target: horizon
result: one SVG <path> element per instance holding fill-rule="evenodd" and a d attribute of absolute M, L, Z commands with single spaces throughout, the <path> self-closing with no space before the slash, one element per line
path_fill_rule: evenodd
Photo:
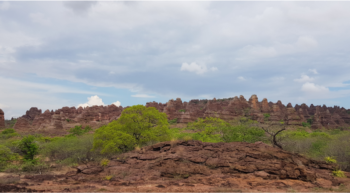
<path fill-rule="evenodd" d="M 65 106 L 71 107 L 115 104 L 125 107 L 154 101 L 164 103 L 171 99 L 180 98 L 184 101 L 199 99 L 227 98 L 242 95 L 248 100 L 254 92 L 261 101 L 264 97 L 275 104 L 279 99 L 283 104 L 311 104 L 330 107 L 338 106 L 350 109 L 350 66 L 348 53 L 350 36 L 350 12 L 346 9 L 350 2 L 177 2 L 103 2 L 99 1 L 27 2 L 0 1 L 0 107 L 5 113 L 5 118 L 19 117 L 32 107 L 44 110 L 60 109 Z"/>
<path fill-rule="evenodd" d="M 76 109 L 82 108 L 84 109 L 95 106 L 101 106 L 106 107 L 112 105 L 119 107 L 119 106 L 123 108 L 129 107 L 131 106 L 126 106 L 118 105 L 114 103 L 110 104 L 102 104 L 100 105 L 96 104 L 86 105 L 90 103 L 88 102 L 94 102 L 90 100 L 89 99 L 87 103 L 83 104 L 79 104 L 78 106 L 64 106 L 58 109 L 46 109 L 46 110 L 36 107 L 31 107 L 31 108 L 26 111 L 28 111 L 32 108 L 36 108 L 42 112 L 43 113 L 47 110 L 55 112 L 56 111 L 65 107 L 72 108 L 74 107 Z M 190 101 L 195 100 L 200 100 L 198 101 L 207 100 L 211 100 L 211 101 L 215 99 L 216 100 L 229 99 L 231 100 L 235 97 L 223 98 L 215 98 L 215 97 L 212 99 L 192 99 L 188 101 L 184 101 L 180 98 L 182 102 L 182 103 L 187 102 L 189 103 Z M 305 104 L 305 103 L 300 103 L 302 104 L 291 104 L 294 109 L 297 105 L 301 106 L 300 105 L 304 104 L 309 108 L 310 108 L 311 105 L 314 105 L 315 107 L 319 106 L 321 107 L 325 105 L 315 105 L 311 103 L 310 105 Z M 280 101 L 286 108 L 289 103 L 284 103 L 280 100 L 277 101 L 275 102 L 270 101 L 267 99 L 268 103 L 271 103 L 276 104 Z M 145 102 L 147 103 L 145 104 L 154 102 L 163 104 L 163 105 L 167 104 L 170 100 L 177 100 L 177 98 L 175 99 L 170 99 L 166 102 L 165 103 L 154 101 Z M 26 114 L 24 112 L 23 115 L 15 117 L 10 117 L 12 118 L 6 117 L 6 112 L 5 114 L 5 120 L 9 120 L 13 118 L 17 118 L 21 117 Z M 246 101 L 249 102 L 250 98 L 255 95 L 256 96 L 255 94 L 252 94 L 251 97 L 247 98 L 242 95 L 238 96 L 234 96 L 240 98 L 240 96 L 243 96 Z M 267 98 L 265 98 L 259 100 L 259 97 L 257 96 L 259 104 L 260 102 L 261 104 L 263 100 Z M 333 106 L 327 106 L 327 108 L 333 108 L 337 106 L 335 105 Z M 88 97 L 92 99 L 97 96 Z M 336 107 L 343 108 L 345 107 L 340 106 L 338 106 Z M 350 109 L 348 109 L 344 108 L 347 110 L 350 110 Z M 134 104 L 137 105 L 141 105 L 139 104 Z"/>

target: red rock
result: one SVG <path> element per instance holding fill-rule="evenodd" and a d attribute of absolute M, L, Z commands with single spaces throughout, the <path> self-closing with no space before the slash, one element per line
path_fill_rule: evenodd
<path fill-rule="evenodd" d="M 154 146 L 143 147 L 143 151 L 134 151 L 122 154 L 115 157 L 109 162 L 109 166 L 103 170 L 101 167 L 83 165 L 77 168 L 77 175 L 87 180 L 88 176 L 84 173 L 90 174 L 90 169 L 95 176 L 93 180 L 97 178 L 101 179 L 111 173 L 118 174 L 127 172 L 127 176 L 122 176 L 117 180 L 132 181 L 136 184 L 144 183 L 153 184 L 159 179 L 163 182 L 179 182 L 187 184 L 190 181 L 196 181 L 196 191 L 199 184 L 211 187 L 225 186 L 223 184 L 230 182 L 238 182 L 234 186 L 239 189 L 245 189 L 245 184 L 250 183 L 249 190 L 258 190 L 263 185 L 285 190 L 303 185 L 305 187 L 313 188 L 317 184 L 323 187 L 336 184 L 340 182 L 330 174 L 336 168 L 336 164 L 329 164 L 323 161 L 311 160 L 298 154 L 294 154 L 283 150 L 266 145 L 239 142 L 227 143 L 205 143 L 198 141 L 178 141 L 170 147 L 170 142 L 164 142 L 153 145 Z M 76 179 L 76 176 L 66 176 L 70 180 Z M 169 151 L 162 151 L 165 147 L 169 148 Z M 191 180 L 186 181 L 187 178 Z"/>
<path fill-rule="evenodd" d="M 31 120 L 27 120 L 29 119 L 23 117 L 19 117 L 16 122 L 13 128 L 17 131 L 26 131 L 32 128 L 30 121 Z"/>
<path fill-rule="evenodd" d="M 5 128 L 5 122 L 4 113 L 2 109 L 0 109 L 0 129 Z"/>
<path fill-rule="evenodd" d="M 283 121 L 289 125 L 295 125 L 300 126 L 302 122 L 307 122 L 308 119 L 313 120 L 312 128 L 319 128 L 323 127 L 328 128 L 346 127 L 350 126 L 350 111 L 337 106 L 331 107 L 310 105 L 310 108 L 306 104 L 296 105 L 294 109 L 290 103 L 286 107 L 280 100 L 275 103 L 269 102 L 265 98 L 259 103 L 258 98 L 255 94 L 250 97 L 249 102 L 242 96 L 225 99 L 201 100 L 192 100 L 188 102 L 183 102 L 179 97 L 175 100 L 170 100 L 166 103 L 148 102 L 145 107 L 154 107 L 160 112 L 166 113 L 169 120 L 177 119 L 177 123 L 186 123 L 194 121 L 199 118 L 212 117 L 216 117 L 228 121 L 244 116 L 262 123 L 268 121 L 274 124 Z M 53 112 L 47 111 L 41 114 L 41 111 L 36 108 L 32 108 L 22 117 L 26 117 L 29 122 L 34 121 L 31 125 L 34 130 L 44 130 L 48 132 L 51 130 L 66 132 L 71 128 L 77 125 L 89 126 L 97 128 L 110 122 L 117 119 L 121 114 L 124 108 L 113 105 L 106 106 L 80 107 L 77 109 L 74 107 L 64 107 Z M 27 128 L 21 128 L 20 123 L 16 127 L 24 131 Z M 27 123 L 22 120 L 22 125 L 27 127 Z M 266 114 L 270 114 L 269 118 L 266 118 Z"/>
<path fill-rule="evenodd" d="M 41 110 L 36 107 L 31 107 L 33 108 L 29 108 L 31 109 L 25 112 L 27 113 L 21 117 L 23 117 L 27 119 L 28 120 L 33 121 L 35 117 L 36 116 L 41 114 L 42 112 Z"/>

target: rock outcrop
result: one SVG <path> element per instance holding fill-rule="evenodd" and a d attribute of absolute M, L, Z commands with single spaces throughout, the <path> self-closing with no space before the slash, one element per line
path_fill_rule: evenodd
<path fill-rule="evenodd" d="M 194 121 L 199 118 L 212 117 L 217 117 L 229 121 L 236 118 L 244 116 L 262 123 L 268 121 L 273 123 L 284 122 L 288 125 L 295 126 L 301 126 L 303 122 L 309 122 L 314 129 L 325 127 L 330 129 L 346 127 L 350 127 L 350 110 L 338 107 L 315 106 L 313 104 L 309 107 L 305 104 L 297 105 L 293 108 L 292 104 L 288 102 L 287 106 L 283 105 L 281 101 L 277 101 L 277 103 L 268 102 L 266 98 L 259 102 L 257 95 L 252 95 L 248 102 L 243 96 L 225 99 L 201 100 L 192 100 L 188 102 L 184 102 L 179 98 L 175 100 L 171 100 L 165 104 L 153 102 L 145 104 L 148 107 L 154 107 L 168 115 L 168 119 L 171 120 L 177 119 L 177 123 L 186 123 Z"/>
<path fill-rule="evenodd" d="M 173 141 L 171 142 L 163 142 L 137 150 L 115 156 L 109 161 L 107 166 L 95 165 L 82 165 L 78 167 L 75 174 L 71 172 L 67 178 L 73 184 L 83 178 L 86 182 L 94 181 L 98 178 L 102 179 L 113 174 L 113 176 L 105 185 L 109 187 L 117 186 L 120 187 L 137 185 L 140 189 L 136 191 L 144 191 L 143 187 L 147 187 L 153 191 L 160 187 L 166 192 L 175 190 L 182 185 L 195 187 L 196 191 L 206 192 L 218 187 L 234 188 L 237 190 L 250 190 L 268 192 L 273 192 L 279 190 L 295 189 L 300 191 L 311 190 L 315 188 L 328 188 L 339 186 L 340 181 L 332 176 L 332 171 L 336 169 L 337 165 L 327 163 L 323 161 L 310 160 L 298 154 L 294 154 L 280 149 L 269 146 L 261 142 L 253 143 L 236 142 L 230 143 L 206 143 L 198 141 Z"/>
<path fill-rule="evenodd" d="M 46 110 L 43 114 L 41 110 L 36 108 L 32 108 L 23 116 L 18 119 L 13 129 L 24 132 L 35 132 L 47 134 L 52 135 L 61 135 L 66 134 L 69 129 L 77 125 L 90 126 L 93 128 L 97 128 L 110 122 L 117 119 L 120 115 L 123 110 L 123 107 L 118 107 L 112 104 L 108 106 L 100 106 L 86 107 L 84 108 L 80 107 L 77 109 L 74 107 L 64 107 L 55 111 Z"/>
<path fill-rule="evenodd" d="M 0 109 L 0 129 L 6 128 L 5 127 L 5 122 L 4 113 L 2 109 Z"/>
<path fill-rule="evenodd" d="M 301 126 L 303 122 L 307 122 L 311 124 L 313 129 L 323 128 L 342 128 L 350 126 L 350 110 L 336 106 L 332 107 L 310 105 L 310 108 L 306 104 L 296 105 L 294 107 L 289 102 L 286 107 L 281 101 L 277 101 L 277 103 L 269 102 L 265 97 L 260 103 L 256 95 L 252 95 L 248 101 L 242 95 L 238 97 L 208 100 L 192 100 L 188 102 L 183 102 L 179 97 L 175 100 L 171 99 L 166 103 L 148 102 L 146 106 L 155 108 L 159 111 L 167 114 L 169 120 L 177 120 L 178 123 L 186 123 L 194 121 L 199 118 L 212 117 L 217 117 L 222 119 L 228 121 L 241 117 L 246 117 L 262 123 L 267 122 L 275 124 L 282 122 L 291 126 Z M 117 119 L 125 108 L 112 105 L 107 106 L 97 106 L 81 108 L 67 107 L 54 111 L 46 110 L 43 114 L 40 109 L 34 107 L 27 111 L 25 115 L 18 119 L 18 123 L 15 124 L 15 129 L 23 131 L 30 129 L 36 132 L 62 134 L 66 133 L 68 129 L 77 125 L 87 125 L 96 128 Z"/>

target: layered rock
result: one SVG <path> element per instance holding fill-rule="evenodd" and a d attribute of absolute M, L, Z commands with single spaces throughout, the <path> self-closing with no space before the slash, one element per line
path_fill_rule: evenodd
<path fill-rule="evenodd" d="M 0 129 L 5 128 L 5 122 L 4 113 L 2 109 L 0 109 Z"/>
<path fill-rule="evenodd" d="M 305 104 L 297 105 L 293 108 L 292 104 L 283 105 L 280 100 L 275 103 L 269 102 L 266 98 L 259 102 L 257 95 L 252 95 L 247 102 L 243 96 L 224 99 L 202 100 L 192 100 L 188 102 L 182 102 L 181 99 L 171 100 L 165 104 L 153 102 L 145 104 L 148 107 L 155 107 L 161 112 L 167 113 L 169 120 L 177 119 L 179 123 L 187 123 L 195 120 L 199 118 L 212 117 L 217 117 L 229 121 L 238 117 L 246 116 L 247 117 L 262 123 L 266 121 L 279 124 L 282 121 L 289 125 L 301 126 L 303 122 L 313 122 L 313 128 L 333 128 L 350 126 L 350 112 L 343 108 L 338 107 L 314 106 L 313 104 L 309 107 Z"/>
<path fill-rule="evenodd" d="M 230 143 L 205 143 L 198 141 L 174 141 L 172 142 L 163 142 L 137 150 L 115 156 L 108 162 L 107 166 L 94 165 L 94 164 L 78 166 L 76 172 L 67 173 L 67 179 L 71 180 L 71 184 L 76 183 L 79 179 L 83 179 L 89 183 L 95 180 L 109 175 L 114 174 L 112 179 L 105 184 L 109 187 L 117 186 L 119 187 L 137 185 L 141 188 L 137 191 L 143 191 L 142 187 L 146 187 L 150 190 L 157 191 L 157 187 L 161 187 L 164 192 L 173 191 L 180 186 L 191 186 L 196 188 L 192 190 L 206 192 L 214 190 L 213 187 L 233 187 L 237 190 L 250 190 L 266 192 L 283 191 L 289 189 L 303 190 L 307 192 L 317 187 L 328 188 L 339 185 L 342 181 L 332 176 L 332 171 L 338 167 L 334 164 L 330 164 L 323 161 L 311 160 L 298 154 L 294 154 L 280 149 L 269 146 L 261 142 L 253 144 L 253 143 L 236 142 Z"/>
<path fill-rule="evenodd" d="M 252 95 L 248 102 L 242 95 L 239 97 L 227 98 L 223 99 L 201 100 L 196 99 L 188 102 L 183 102 L 179 97 L 175 100 L 171 99 L 166 103 L 148 102 L 145 107 L 155 107 L 158 111 L 166 113 L 169 120 L 177 120 L 178 123 L 186 123 L 194 121 L 199 118 L 212 117 L 217 117 L 227 121 L 242 117 L 247 117 L 262 123 L 267 122 L 275 124 L 279 124 L 283 122 L 288 125 L 295 126 L 300 126 L 304 122 L 312 123 L 312 129 L 325 128 L 344 128 L 350 126 L 350 110 L 336 106 L 332 107 L 310 105 L 310 108 L 305 104 L 295 105 L 294 109 L 290 103 L 286 106 L 279 100 L 277 103 L 269 102 L 265 97 L 260 103 L 256 95 Z M 32 108 L 16 123 L 15 128 L 21 130 L 27 130 L 31 128 L 35 131 L 46 132 L 53 131 L 57 133 L 64 134 L 68 129 L 77 125 L 89 126 L 96 128 L 117 119 L 121 114 L 124 108 L 113 105 L 107 106 L 95 106 L 82 108 L 68 107 L 64 107 L 55 111 L 46 110 L 43 114 L 38 108 Z"/>
<path fill-rule="evenodd" d="M 118 107 L 114 105 L 110 105 L 108 106 L 100 106 L 86 107 L 84 108 L 80 107 L 77 109 L 74 107 L 64 107 L 55 111 L 46 110 L 44 113 L 37 113 L 41 111 L 36 108 L 31 108 L 31 110 L 27 111 L 26 116 L 20 117 L 14 127 L 17 130 L 23 131 L 27 131 L 31 128 L 33 129 L 32 132 L 36 132 L 54 135 L 59 135 L 66 134 L 69 129 L 77 125 L 90 126 L 93 128 L 97 128 L 110 122 L 117 119 L 120 115 L 124 107 Z M 27 117 L 35 114 L 32 112 L 36 112 L 35 116 L 32 121 Z"/>
<path fill-rule="evenodd" d="M 26 111 L 26 114 L 22 116 L 22 117 L 27 119 L 31 121 L 33 121 L 36 116 L 42 114 L 42 113 L 41 109 L 38 109 L 37 107 L 34 107 L 30 108 L 30 110 Z"/>

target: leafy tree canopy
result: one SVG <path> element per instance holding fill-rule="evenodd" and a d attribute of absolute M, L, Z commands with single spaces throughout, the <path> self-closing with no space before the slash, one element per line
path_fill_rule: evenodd
<path fill-rule="evenodd" d="M 123 111 L 121 117 L 117 120 L 112 122 L 105 126 L 103 126 L 96 130 L 94 137 L 94 149 L 101 149 L 101 153 L 121 152 L 126 151 L 132 149 L 136 146 L 141 146 L 146 144 L 150 142 L 165 141 L 170 139 L 169 125 L 167 119 L 167 115 L 164 113 L 160 113 L 156 108 L 152 107 L 146 107 L 142 105 L 138 105 L 127 108 Z"/>
<path fill-rule="evenodd" d="M 24 155 L 24 160 L 33 161 L 36 154 L 38 154 L 38 146 L 35 142 L 35 137 L 31 135 L 29 135 L 27 136 L 22 138 L 22 139 L 19 144 L 19 147 L 21 151 Z"/>

